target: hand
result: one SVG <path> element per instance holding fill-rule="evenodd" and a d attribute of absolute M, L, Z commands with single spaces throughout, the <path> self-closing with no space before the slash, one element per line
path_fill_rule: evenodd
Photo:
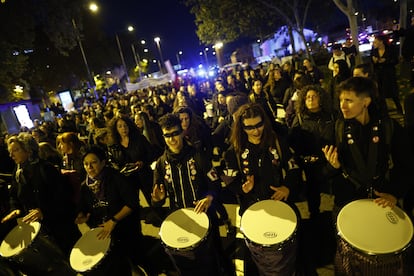
<path fill-rule="evenodd" d="M 378 57 L 374 56 L 372 56 L 372 59 L 374 63 L 377 63 L 378 61 Z"/>
<path fill-rule="evenodd" d="M 375 190 L 374 191 L 375 195 L 379 197 L 375 199 L 374 198 L 374 202 L 380 206 L 384 207 L 384 208 L 388 206 L 392 208 L 395 206 L 396 206 L 397 200 L 397 198 L 391 194 L 385 193 L 381 193 Z"/>
<path fill-rule="evenodd" d="M 134 163 L 137 169 L 138 170 L 139 170 L 143 167 L 144 163 L 143 161 L 138 161 Z"/>
<path fill-rule="evenodd" d="M 195 207 L 194 210 L 197 214 L 204 212 L 206 212 L 211 205 L 213 198 L 210 194 L 209 196 L 206 196 L 205 198 L 194 202 Z"/>
<path fill-rule="evenodd" d="M 247 177 L 246 175 L 247 181 L 242 185 L 242 189 L 244 193 L 248 193 L 253 189 L 254 185 L 254 175 L 248 175 Z"/>
<path fill-rule="evenodd" d="M 156 202 L 160 201 L 164 199 L 166 195 L 164 185 L 162 184 L 156 184 L 155 186 L 154 184 L 153 192 L 151 194 L 152 199 L 155 203 Z"/>
<path fill-rule="evenodd" d="M 75 224 L 79 224 L 86 223 L 89 219 L 90 217 L 90 213 L 87 213 L 85 217 L 85 214 L 82 212 L 81 211 L 75 219 Z"/>
<path fill-rule="evenodd" d="M 278 187 L 270 186 L 271 189 L 276 192 L 271 196 L 271 199 L 276 200 L 284 200 L 286 201 L 290 193 L 290 191 L 286 186 L 282 186 Z"/>
<path fill-rule="evenodd" d="M 326 145 L 326 146 L 322 148 L 322 150 L 324 154 L 326 159 L 330 164 L 330 165 L 336 169 L 339 169 L 341 166 L 340 161 L 339 163 L 337 149 L 335 146 L 329 145 L 331 146 Z"/>
<path fill-rule="evenodd" d="M 98 239 L 100 240 L 108 238 L 111 236 L 111 232 L 112 232 L 116 225 L 116 222 L 112 221 L 114 220 L 109 219 L 104 223 L 100 225 L 99 226 L 103 228 L 97 235 Z"/>
<path fill-rule="evenodd" d="M 23 217 L 22 221 L 26 223 L 30 223 L 35 221 L 39 221 L 43 219 L 43 215 L 40 209 L 38 208 L 34 209 L 29 210 L 29 213 L 24 217 Z"/>
<path fill-rule="evenodd" d="M 21 211 L 17 209 L 12 211 L 0 221 L 2 222 L 0 223 L 4 223 L 20 215 Z"/>

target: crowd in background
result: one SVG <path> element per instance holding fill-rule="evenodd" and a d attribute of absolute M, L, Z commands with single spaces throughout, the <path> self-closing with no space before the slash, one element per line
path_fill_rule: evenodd
<path fill-rule="evenodd" d="M 220 176 L 229 165 L 223 154 L 236 144 L 232 132 L 237 109 L 247 103 L 260 105 L 269 123 L 265 128 L 271 128 L 283 142 L 288 152 L 294 156 L 298 166 L 304 171 L 306 178 L 295 178 L 296 183 L 290 183 L 292 201 L 307 200 L 311 218 L 316 218 L 320 212 L 320 193 L 331 194 L 330 181 L 321 173 L 326 163 L 322 147 L 335 143 L 335 121 L 342 116 L 337 93 L 338 86 L 353 75 L 372 79 L 378 84 L 379 93 L 373 100 L 386 118 L 388 113 L 385 98 L 393 98 L 398 113 L 404 112 L 400 101 L 395 68 L 396 60 L 393 51 L 380 36 L 375 41 L 370 64 L 355 65 L 355 51 L 350 50 L 350 44 L 343 48 L 335 44 L 329 65 L 332 75 L 325 74 L 309 58 L 297 59 L 280 64 L 265 63 L 253 68 L 236 67 L 228 71 L 223 71 L 213 79 L 181 78 L 175 82 L 126 93 L 113 92 L 101 93 L 99 98 L 85 98 L 73 113 L 54 108 L 54 121 L 36 121 L 33 129 L 21 129 L 33 137 L 38 145 L 38 153 L 33 157 L 46 161 L 56 167 L 67 178 L 72 190 L 70 200 L 73 205 L 79 205 L 82 183 L 92 181 L 85 170 L 84 157 L 88 146 L 95 145 L 105 152 L 107 163 L 111 168 L 124 174 L 137 190 L 141 190 L 147 202 L 151 206 L 153 183 L 153 173 L 151 164 L 163 155 L 166 144 L 158 119 L 167 114 L 174 113 L 180 118 L 184 137 L 187 143 L 211 158 Z M 6 134 L 0 141 L 1 173 L 16 173 L 16 168 L 7 151 L 12 143 L 14 134 Z M 160 219 L 156 213 L 149 213 L 145 219 L 149 222 L 159 225 Z M 216 206 L 220 218 L 231 226 L 225 210 L 220 211 L 220 202 Z M 407 197 L 405 210 L 412 216 L 411 198 Z M 305 265 L 311 270 L 318 260 L 313 260 Z M 72 219 L 77 216 L 65 210 Z M 407 122 L 406 127 L 413 127 L 413 122 Z M 78 235 L 70 233 L 74 241 Z M 405 111 L 410 111 L 413 107 L 407 106 Z M 51 227 L 57 227 L 52 219 Z M 68 245 L 64 243 L 64 250 L 68 250 Z"/>

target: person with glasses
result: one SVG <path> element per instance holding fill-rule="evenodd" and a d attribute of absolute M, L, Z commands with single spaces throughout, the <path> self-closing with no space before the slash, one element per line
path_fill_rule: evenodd
<path fill-rule="evenodd" d="M 271 124 L 263 108 L 258 104 L 246 104 L 241 106 L 235 114 L 230 141 L 231 145 L 224 155 L 226 166 L 223 178 L 224 182 L 231 191 L 238 196 L 240 205 L 239 214 L 242 216 L 247 209 L 253 204 L 262 200 L 289 201 L 294 199 L 296 192 L 295 184 L 298 184 L 301 174 L 294 158 L 282 136 L 276 134 L 272 129 Z M 284 271 L 285 275 L 290 275 L 294 272 L 291 270 L 294 265 L 296 257 L 296 253 L 292 252 L 277 263 L 270 262 L 262 259 L 255 258 L 254 260 L 259 270 L 264 271 L 268 270 L 268 267 L 280 266 L 280 271 Z M 249 254 L 245 250 L 245 273 L 250 276 L 256 268 L 249 259 Z"/>
<path fill-rule="evenodd" d="M 193 208 L 196 213 L 206 212 L 209 218 L 211 227 L 207 240 L 213 242 L 214 254 L 202 253 L 196 255 L 195 260 L 190 259 L 186 260 L 180 259 L 176 260 L 172 251 L 166 248 L 166 251 L 169 255 L 175 266 L 181 275 L 220 275 L 221 268 L 221 264 L 225 258 L 221 249 L 220 238 L 217 215 L 212 204 L 220 184 L 217 174 L 212 167 L 211 159 L 207 156 L 205 152 L 197 149 L 189 145 L 184 138 L 184 134 L 180 117 L 176 114 L 166 114 L 158 120 L 167 146 L 163 155 L 156 162 L 154 173 L 154 182 L 152 196 L 152 204 L 155 208 L 163 206 L 167 198 L 169 199 L 169 213 L 184 208 Z M 219 261 L 218 254 L 222 254 Z"/>

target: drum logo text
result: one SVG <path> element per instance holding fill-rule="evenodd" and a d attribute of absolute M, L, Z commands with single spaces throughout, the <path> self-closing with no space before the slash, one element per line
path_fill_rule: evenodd
<path fill-rule="evenodd" d="M 185 243 L 189 242 L 189 238 L 187 237 L 178 237 L 177 240 L 177 242 L 181 243 Z"/>
<path fill-rule="evenodd" d="M 389 221 L 393 224 L 397 224 L 398 223 L 398 219 L 396 215 L 392 212 L 386 212 L 386 216 Z"/>
<path fill-rule="evenodd" d="M 276 232 L 272 232 L 268 231 L 269 232 L 264 232 L 263 235 L 265 238 L 270 238 L 268 239 L 275 238 L 277 237 L 277 233 Z"/>

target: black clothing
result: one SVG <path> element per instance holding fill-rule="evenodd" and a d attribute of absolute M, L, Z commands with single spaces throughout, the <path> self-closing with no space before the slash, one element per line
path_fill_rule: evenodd
<path fill-rule="evenodd" d="M 373 63 L 374 68 L 375 80 L 378 82 L 379 96 L 383 98 L 392 98 L 396 106 L 398 111 L 402 112 L 402 107 L 399 98 L 399 90 L 397 82 L 396 68 L 395 67 L 398 63 L 398 56 L 397 52 L 395 48 L 391 46 L 386 46 L 384 54 L 381 57 L 377 49 L 373 49 L 370 57 L 383 58 L 386 60 L 381 63 Z"/>
<path fill-rule="evenodd" d="M 220 184 L 216 173 L 211 164 L 211 160 L 202 151 L 198 150 L 184 142 L 184 146 L 178 154 L 174 154 L 167 148 L 163 155 L 157 160 L 154 175 L 154 185 L 158 185 L 163 184 L 170 203 L 170 212 L 183 208 L 190 208 L 194 207 L 194 202 L 204 198 L 208 195 L 212 195 L 215 199 L 217 196 L 217 190 Z M 182 276 L 199 275 L 218 275 L 221 268 L 229 270 L 230 265 L 222 249 L 218 227 L 218 222 L 214 202 L 210 207 L 207 212 L 210 222 L 210 232 L 204 243 L 208 243 L 209 252 L 197 252 L 194 248 L 195 260 L 191 255 L 192 252 L 182 254 L 173 250 L 166 248 L 165 250 L 172 260 L 174 264 Z M 165 199 L 158 202 L 152 202 L 153 206 L 157 207 L 161 206 L 165 203 Z"/>
<path fill-rule="evenodd" d="M 279 187 L 283 185 L 290 189 L 289 201 L 295 198 L 295 193 L 299 190 L 296 186 L 299 182 L 301 175 L 300 171 L 286 143 L 279 138 L 273 147 L 269 148 L 263 148 L 258 145 L 248 143 L 240 155 L 237 155 L 232 146 L 224 155 L 226 166 L 224 181 L 227 186 L 233 193 L 239 197 L 240 203 L 240 216 L 251 205 L 261 200 L 270 199 L 274 192 L 269 186 Z M 254 175 L 254 188 L 247 194 L 242 191 L 242 186 L 246 181 L 246 176 Z M 282 169 L 286 171 L 286 176 L 283 177 Z"/>
<path fill-rule="evenodd" d="M 402 197 L 406 192 L 408 188 L 408 184 L 413 175 L 414 169 L 412 164 L 412 160 L 410 144 L 407 137 L 402 128 L 397 122 L 386 123 L 385 120 L 381 121 L 372 119 L 368 124 L 364 125 L 355 120 L 345 120 L 341 125 L 339 122 L 340 118 L 336 124 L 336 142 L 338 150 L 339 161 L 341 164 L 341 169 L 335 169 L 327 164 L 327 173 L 335 177 L 332 182 L 332 187 L 335 198 L 335 205 L 342 206 L 354 200 L 367 197 L 372 196 L 372 190 L 389 193 L 398 198 Z"/>
<path fill-rule="evenodd" d="M 120 144 L 115 144 L 109 147 L 110 162 L 114 164 L 117 169 L 121 170 L 125 166 L 130 163 L 134 163 L 138 161 L 143 161 L 143 165 L 141 169 L 132 173 L 128 175 L 128 180 L 136 187 L 142 190 L 142 191 L 149 205 L 151 201 L 152 183 L 152 179 L 153 175 L 150 166 L 154 159 L 156 154 L 151 145 L 145 137 L 141 133 L 135 137 L 130 137 L 128 147 L 126 148 Z"/>
<path fill-rule="evenodd" d="M 86 215 L 90 212 L 90 218 L 86 223 L 90 228 L 94 228 L 105 222 L 115 215 L 125 206 L 127 206 L 132 209 L 132 213 L 127 216 L 118 222 L 111 234 L 111 238 L 113 243 L 111 250 L 113 258 L 117 258 L 120 256 L 128 257 L 135 262 L 139 262 L 141 256 L 140 247 L 142 235 L 140 220 L 140 209 L 138 195 L 133 185 L 128 181 L 126 177 L 117 171 L 111 168 L 104 168 L 101 174 L 100 185 L 100 192 L 96 195 L 84 182 L 81 188 L 81 193 L 80 202 L 78 208 L 78 213 L 81 212 Z M 114 269 L 119 263 L 123 263 L 120 259 L 108 264 L 108 268 Z"/>
<path fill-rule="evenodd" d="M 64 253 L 68 254 L 79 237 L 80 234 L 74 222 L 75 216 L 75 207 L 70 200 L 70 189 L 69 185 L 64 179 L 61 174 L 53 165 L 42 160 L 35 160 L 37 161 L 27 162 L 21 166 L 19 166 L 15 172 L 10 192 L 10 210 L 20 209 L 23 217 L 28 214 L 29 210 L 39 208 L 43 215 L 42 224 L 45 228 L 46 232 L 49 231 Z"/>
<path fill-rule="evenodd" d="M 179 154 L 174 154 L 167 148 L 163 155 L 157 160 L 154 175 L 154 185 L 164 184 L 170 201 L 170 209 L 173 211 L 182 208 L 189 208 L 194 207 L 193 201 L 201 199 L 210 194 L 214 197 L 217 192 L 218 178 L 208 178 L 209 173 L 208 169 L 212 168 L 210 160 L 206 155 L 185 143 L 183 148 Z M 162 206 L 166 200 L 158 202 L 152 204 L 156 206 Z"/>

